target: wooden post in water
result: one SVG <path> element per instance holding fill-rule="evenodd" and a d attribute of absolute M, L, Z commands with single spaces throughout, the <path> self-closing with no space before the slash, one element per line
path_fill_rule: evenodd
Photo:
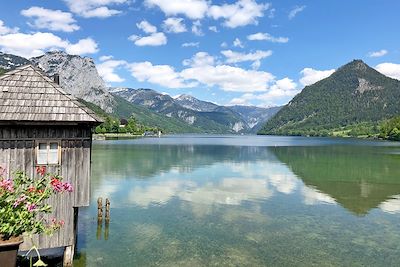
<path fill-rule="evenodd" d="M 109 222 L 110 218 L 110 202 L 108 198 L 106 198 L 105 211 L 105 216 L 106 222 Z"/>
<path fill-rule="evenodd" d="M 107 240 L 108 240 L 109 232 L 110 213 L 110 202 L 108 198 L 106 198 L 105 211 L 105 226 L 104 239 Z"/>
<path fill-rule="evenodd" d="M 100 196 L 97 201 L 98 207 L 98 222 L 100 222 L 101 224 L 103 217 L 103 212 L 102 199 Z"/>
<path fill-rule="evenodd" d="M 102 227 L 103 212 L 102 199 L 100 196 L 97 201 L 98 207 L 97 223 L 97 227 L 96 236 L 99 241 L 101 239 Z"/>

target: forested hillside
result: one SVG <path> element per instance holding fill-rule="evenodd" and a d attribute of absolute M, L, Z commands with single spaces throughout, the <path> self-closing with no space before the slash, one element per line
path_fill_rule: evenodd
<path fill-rule="evenodd" d="M 350 130 L 355 126 L 365 123 L 371 126 L 377 125 L 383 120 L 388 119 L 400 114 L 400 81 L 387 77 L 370 67 L 360 60 L 355 60 L 340 68 L 329 77 L 309 86 L 305 87 L 301 93 L 296 96 L 271 119 L 265 125 L 259 133 L 264 134 L 307 135 L 329 135 L 333 134 L 337 131 L 346 127 Z"/>

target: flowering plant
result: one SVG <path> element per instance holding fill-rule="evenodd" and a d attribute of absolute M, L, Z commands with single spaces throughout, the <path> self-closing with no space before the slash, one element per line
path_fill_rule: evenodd
<path fill-rule="evenodd" d="M 37 177 L 28 177 L 24 172 L 16 171 L 13 178 L 6 178 L 4 170 L 0 166 L 0 239 L 7 240 L 14 236 L 19 236 L 24 233 L 33 234 L 38 234 L 43 233 L 50 234 L 61 227 L 65 223 L 62 221 L 58 221 L 54 218 L 50 221 L 45 220 L 43 215 L 52 211 L 52 207 L 46 203 L 47 199 L 54 194 L 65 192 L 72 192 L 73 188 L 71 184 L 67 182 L 62 182 L 61 176 L 46 173 L 46 167 L 36 167 Z"/>

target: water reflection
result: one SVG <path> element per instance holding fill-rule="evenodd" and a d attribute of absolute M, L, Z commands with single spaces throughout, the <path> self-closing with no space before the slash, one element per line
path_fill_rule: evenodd
<path fill-rule="evenodd" d="M 99 197 L 109 197 L 113 204 L 108 240 L 104 239 L 105 229 L 100 229 L 100 241 L 96 236 L 95 204 L 81 214 L 78 249 L 83 256 L 82 263 L 76 261 L 77 266 L 293 266 L 309 266 L 310 262 L 319 266 L 388 266 L 400 261 L 400 228 L 398 222 L 400 211 L 400 172 L 399 168 L 400 156 L 394 152 L 397 147 L 353 147 L 340 145 L 319 147 L 312 146 L 280 147 L 191 144 L 177 145 L 140 144 L 135 141 L 131 143 L 109 142 L 96 144 L 93 155 L 92 198 L 94 202 Z"/>
<path fill-rule="evenodd" d="M 245 201 L 267 199 L 276 193 L 291 194 L 298 190 L 303 197 L 303 203 L 307 205 L 338 203 L 353 213 L 360 215 L 367 214 L 372 208 L 392 206 L 397 203 L 397 199 L 390 200 L 391 197 L 400 193 L 400 168 L 398 168 L 399 156 L 392 153 L 392 149 L 383 147 L 360 147 L 356 149 L 343 146 L 305 147 L 263 147 L 197 146 L 192 145 L 182 146 L 158 146 L 138 145 L 134 147 L 108 145 L 96 145 L 95 162 L 103 168 L 94 168 L 93 173 L 95 180 L 94 196 L 109 197 L 120 190 L 121 182 L 115 181 L 139 177 L 146 180 L 142 183 L 128 183 L 130 187 L 128 194 L 129 203 L 144 207 L 165 204 L 173 198 L 177 198 L 183 201 L 212 205 L 216 204 L 239 205 Z"/>
<path fill-rule="evenodd" d="M 379 208 L 383 211 L 392 214 L 400 213 L 400 195 L 395 195 L 397 196 L 392 196 L 390 199 L 385 201 L 379 205 Z"/>
<path fill-rule="evenodd" d="M 322 192 L 328 195 L 322 196 L 322 201 L 330 203 L 337 202 L 350 211 L 359 215 L 365 215 L 372 209 L 378 207 L 393 196 L 400 193 L 400 170 L 399 165 L 400 161 L 400 157 L 394 154 L 392 148 L 376 147 L 358 147 L 330 146 L 328 147 L 289 147 L 271 148 L 271 150 L 277 158 L 286 164 L 291 170 L 296 175 L 307 185 L 311 188 L 317 189 L 319 193 L 313 195 L 317 196 Z M 390 203 L 396 203 L 395 199 Z M 383 204 L 386 206 L 391 204 Z"/>

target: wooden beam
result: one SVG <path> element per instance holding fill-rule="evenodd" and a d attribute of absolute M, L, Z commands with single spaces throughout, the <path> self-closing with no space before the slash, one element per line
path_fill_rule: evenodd
<path fill-rule="evenodd" d="M 72 267 L 73 265 L 74 249 L 75 245 L 73 245 L 65 247 L 63 261 L 63 267 Z"/>

